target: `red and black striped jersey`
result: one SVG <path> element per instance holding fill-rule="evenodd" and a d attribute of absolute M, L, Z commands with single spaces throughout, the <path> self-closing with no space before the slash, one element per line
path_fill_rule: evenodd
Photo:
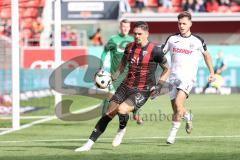
<path fill-rule="evenodd" d="M 128 73 L 123 82 L 124 83 L 130 88 L 135 88 L 139 90 L 149 90 L 152 86 L 156 84 L 155 73 L 158 64 L 162 64 L 167 63 L 167 61 L 162 51 L 161 47 L 154 44 L 150 42 L 145 46 L 143 47 L 139 45 L 138 46 L 135 42 L 131 42 L 125 49 L 125 50 L 124 54 L 127 60 L 128 64 Z"/>

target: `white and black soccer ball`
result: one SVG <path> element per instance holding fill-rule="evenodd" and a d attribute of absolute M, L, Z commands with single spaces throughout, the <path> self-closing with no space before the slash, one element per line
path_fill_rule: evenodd
<path fill-rule="evenodd" d="M 111 74 L 109 72 L 102 70 L 101 70 L 97 72 L 95 76 L 95 83 L 98 88 L 104 89 L 108 87 L 111 83 L 112 81 Z"/>

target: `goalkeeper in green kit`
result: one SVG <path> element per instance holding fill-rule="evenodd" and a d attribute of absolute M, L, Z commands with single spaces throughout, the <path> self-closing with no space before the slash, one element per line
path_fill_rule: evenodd
<path fill-rule="evenodd" d="M 125 48 L 129 43 L 134 41 L 134 39 L 132 36 L 128 35 L 130 30 L 130 23 L 128 20 L 124 19 L 125 20 L 121 20 L 120 25 L 120 33 L 116 35 L 113 35 L 107 43 L 104 48 L 104 50 L 101 56 L 101 68 L 104 68 L 104 62 L 107 54 L 110 53 L 110 72 L 112 75 L 116 72 L 117 68 L 117 67 L 121 61 L 122 57 L 123 57 Z M 108 99 L 103 100 L 102 114 L 104 114 L 106 113 L 109 101 L 109 100 L 112 96 L 120 84 L 121 84 L 125 77 L 127 72 L 128 67 L 125 67 L 125 69 L 123 73 L 118 77 L 119 78 L 111 83 L 113 84 L 109 86 L 110 95 L 109 95 Z M 133 119 L 136 120 L 137 124 L 142 124 L 142 120 L 139 115 L 138 113 L 134 112 L 133 115 Z"/>

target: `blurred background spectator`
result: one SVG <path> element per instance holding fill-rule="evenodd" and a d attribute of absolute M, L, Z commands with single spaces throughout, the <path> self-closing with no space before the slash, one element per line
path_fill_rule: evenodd
<path fill-rule="evenodd" d="M 195 12 L 196 10 L 196 6 L 194 5 L 196 5 L 194 0 L 183 0 L 182 3 L 182 10 L 184 11 Z"/>
<path fill-rule="evenodd" d="M 40 40 L 40 35 L 44 29 L 44 26 L 43 26 L 41 17 L 37 17 L 35 21 L 32 22 L 32 30 L 33 34 L 31 39 L 29 39 L 29 43 L 33 46 L 39 46 Z"/>
<path fill-rule="evenodd" d="M 195 9 L 196 12 L 205 12 L 205 10 L 204 1 L 202 0 L 196 0 Z"/>
<path fill-rule="evenodd" d="M 32 29 L 35 37 L 40 37 L 40 33 L 44 30 L 44 26 L 43 26 L 41 17 L 39 17 L 34 21 L 33 21 L 32 25 Z"/>
<path fill-rule="evenodd" d="M 146 1 L 142 0 L 136 0 L 135 3 L 136 12 L 139 13 L 140 12 L 141 13 L 145 7 Z"/>
<path fill-rule="evenodd" d="M 131 12 L 131 8 L 129 3 L 128 0 L 120 0 L 119 6 L 120 14 L 129 13 Z"/>
<path fill-rule="evenodd" d="M 120 9 L 120 16 L 125 13 L 131 13 L 131 12 L 140 14 L 156 12 L 163 14 L 166 13 L 177 13 L 181 11 L 200 12 L 218 12 L 223 13 L 236 12 L 240 12 L 240 0 L 121 0 L 119 5 Z M 46 0 L 32 0 L 30 1 L 20 1 L 19 9 L 20 23 L 20 37 L 22 45 L 39 46 L 41 42 L 46 42 L 46 39 L 50 39 L 54 37 L 49 33 L 52 32 L 52 22 L 48 22 L 49 26 L 46 25 L 46 16 L 44 19 L 43 13 Z M 62 26 L 62 45 L 65 46 L 73 45 L 73 46 L 81 44 L 88 45 L 90 44 L 95 45 L 103 45 L 102 35 L 105 37 L 109 36 L 112 33 L 108 33 L 102 25 L 96 32 L 90 36 L 90 42 L 87 37 L 92 33 L 95 28 L 94 24 L 86 27 L 70 24 Z M 11 15 L 10 0 L 0 0 L 0 35 L 10 37 L 11 35 Z M 44 46 L 49 46 L 53 43 L 49 43 Z M 101 28 L 103 29 L 101 34 Z"/>
<path fill-rule="evenodd" d="M 101 33 L 101 29 L 99 28 L 97 28 L 96 32 L 88 38 L 91 40 L 92 45 L 96 46 L 103 45 L 103 43 Z"/>
<path fill-rule="evenodd" d="M 74 29 L 69 25 L 63 25 L 61 28 L 61 40 L 62 46 L 77 46 L 77 41 L 78 37 L 77 35 L 77 31 Z"/>
<path fill-rule="evenodd" d="M 227 12 L 240 12 L 240 1 L 238 0 L 128 0 L 129 3 L 133 11 L 137 13 L 142 13 L 143 11 L 150 12 L 171 13 L 177 12 L 177 13 L 181 11 L 200 12 L 222 12 L 220 13 Z"/>
<path fill-rule="evenodd" d="M 68 39 L 67 34 L 67 27 L 66 26 L 62 26 L 61 29 L 61 42 L 62 46 L 68 46 L 69 44 L 68 40 L 66 39 Z"/>
<path fill-rule="evenodd" d="M 219 6 L 219 2 L 218 4 L 217 0 L 207 0 L 206 5 L 206 11 L 209 12 L 218 12 Z"/>

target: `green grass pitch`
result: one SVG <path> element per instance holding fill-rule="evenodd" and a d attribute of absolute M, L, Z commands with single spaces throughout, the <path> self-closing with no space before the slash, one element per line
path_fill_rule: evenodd
<path fill-rule="evenodd" d="M 118 118 L 116 117 L 109 125 L 105 132 L 93 147 L 91 151 L 83 153 L 75 153 L 74 149 L 81 146 L 86 141 L 99 118 L 88 121 L 76 122 L 70 122 L 62 121 L 57 119 L 43 123 L 5 135 L 0 136 L 0 160 L 235 160 L 240 159 L 240 96 L 236 94 L 227 96 L 215 95 L 191 95 L 187 101 L 186 106 L 194 114 L 193 121 L 194 128 L 192 134 L 187 135 L 184 129 L 185 123 L 183 122 L 175 145 L 168 145 L 165 143 L 171 123 L 170 119 L 171 115 L 171 109 L 168 96 L 162 96 L 153 101 L 149 100 L 143 107 L 140 113 L 144 120 L 144 124 L 139 126 L 132 120 L 128 121 L 127 132 L 122 143 L 119 147 L 113 148 L 111 144 L 114 136 L 118 127 Z M 101 102 L 95 99 L 83 97 L 74 97 L 74 109 L 84 108 Z M 53 105 L 48 111 L 48 113 L 54 114 Z M 44 110 L 39 110 L 39 112 L 44 112 Z"/>

